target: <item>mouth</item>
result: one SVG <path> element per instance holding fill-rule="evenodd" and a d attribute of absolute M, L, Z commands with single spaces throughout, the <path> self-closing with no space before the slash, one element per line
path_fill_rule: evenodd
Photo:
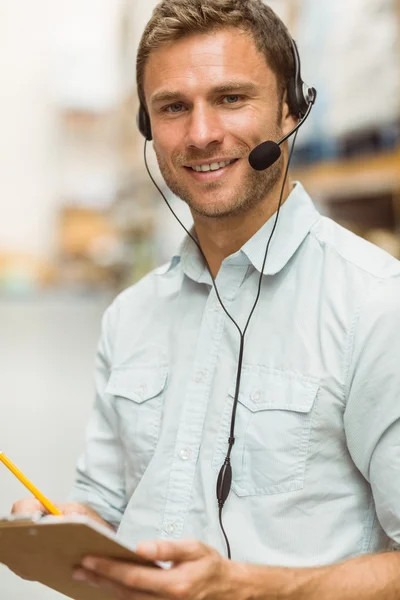
<path fill-rule="evenodd" d="M 185 170 L 197 181 L 213 181 L 217 180 L 222 177 L 225 173 L 232 169 L 239 159 L 233 159 L 225 161 L 217 161 L 205 164 L 199 165 L 188 166 L 184 166 Z"/>

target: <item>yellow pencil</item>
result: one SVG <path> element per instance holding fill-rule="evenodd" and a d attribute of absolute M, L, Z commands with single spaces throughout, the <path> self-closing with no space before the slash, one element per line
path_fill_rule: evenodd
<path fill-rule="evenodd" d="M 0 461 L 4 463 L 5 465 L 18 479 L 42 504 L 47 510 L 51 514 L 57 516 L 62 516 L 62 513 L 40 492 L 27 478 L 12 462 L 4 453 L 5 452 L 0 451 Z"/>

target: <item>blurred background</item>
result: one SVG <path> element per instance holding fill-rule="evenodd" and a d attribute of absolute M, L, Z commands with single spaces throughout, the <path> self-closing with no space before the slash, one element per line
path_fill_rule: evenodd
<path fill-rule="evenodd" d="M 148 179 L 143 164 L 143 140 L 136 128 L 135 57 L 138 41 L 156 0 L 0 0 L 1 77 L 0 114 L 0 446 L 50 498 L 65 499 L 72 483 L 75 461 L 82 447 L 85 426 L 93 399 L 93 359 L 103 311 L 116 294 L 154 267 L 166 261 L 184 236 Z M 299 45 L 304 79 L 319 90 L 318 101 L 309 120 L 299 134 L 292 175 L 303 183 L 322 212 L 400 259 L 400 0 L 337 0 L 328 4 L 319 0 L 271 0 L 266 2 L 282 17 Z M 0 566 L 0 600 L 54 600 L 62 597 L 35 583 L 25 583 Z M 7 514 L 14 499 L 26 496 L 25 490 L 0 464 L 0 514 Z M 168 195 L 175 209 L 188 224 L 191 220 L 185 205 Z M 152 168 L 157 171 L 151 148 L 148 155 Z"/>

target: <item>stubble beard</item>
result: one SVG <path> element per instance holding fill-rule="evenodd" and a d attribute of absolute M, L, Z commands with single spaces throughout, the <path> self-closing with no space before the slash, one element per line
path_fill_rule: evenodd
<path fill-rule="evenodd" d="M 223 195 L 224 187 L 230 185 L 224 182 L 214 182 L 203 186 L 204 192 L 215 192 L 216 199 L 215 203 L 202 204 L 200 191 L 197 195 L 192 193 L 188 186 L 178 179 L 162 155 L 154 148 L 161 173 L 167 186 L 171 192 L 188 204 L 191 211 L 204 217 L 217 218 L 224 218 L 234 216 L 238 216 L 255 208 L 263 202 L 271 193 L 281 178 L 284 164 L 282 156 L 270 167 L 264 171 L 254 171 L 247 162 L 247 174 L 239 187 Z M 174 162 L 178 165 L 184 164 L 186 158 L 181 155 L 174 158 Z M 199 155 L 194 160 L 210 159 L 212 163 L 212 157 Z M 240 159 L 247 160 L 247 154 Z"/>

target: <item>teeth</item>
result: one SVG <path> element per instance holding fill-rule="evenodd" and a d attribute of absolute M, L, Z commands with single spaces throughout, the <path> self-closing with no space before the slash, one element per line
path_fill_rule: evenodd
<path fill-rule="evenodd" d="M 197 172 L 205 172 L 214 171 L 225 167 L 234 162 L 235 158 L 234 160 L 217 163 L 217 162 L 206 165 L 196 166 L 195 166 L 191 168 Z"/>

